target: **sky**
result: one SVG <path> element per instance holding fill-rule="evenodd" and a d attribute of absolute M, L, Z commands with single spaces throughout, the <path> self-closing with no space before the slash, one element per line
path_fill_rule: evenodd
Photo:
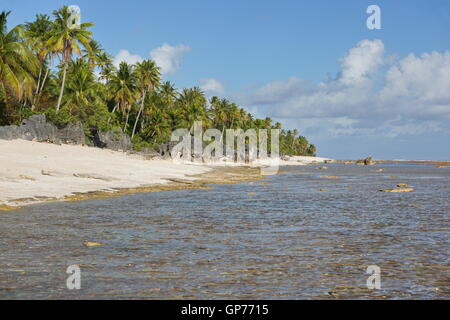
<path fill-rule="evenodd" d="M 50 13 L 63 5 L 77 5 L 81 10 L 81 22 L 94 22 L 93 35 L 115 59 L 115 63 L 122 61 L 134 62 L 149 58 L 154 59 L 162 69 L 164 79 L 174 82 L 178 88 L 200 86 L 208 96 L 217 95 L 228 98 L 259 117 L 269 117 L 280 122 L 287 128 L 296 128 L 318 147 L 318 155 L 341 159 L 361 158 L 370 155 L 377 159 L 423 159 L 450 160 L 450 1 L 444 0 L 348 0 L 344 1 L 324 0 L 281 0 L 277 1 L 233 0 L 158 1 L 140 0 L 117 1 L 95 0 L 48 1 L 44 0 L 1 0 L 0 10 L 12 10 L 9 20 L 10 26 L 33 20 L 36 13 Z M 369 5 L 378 5 L 381 11 L 381 30 L 369 30 L 366 22 L 370 15 L 366 12 Z"/>

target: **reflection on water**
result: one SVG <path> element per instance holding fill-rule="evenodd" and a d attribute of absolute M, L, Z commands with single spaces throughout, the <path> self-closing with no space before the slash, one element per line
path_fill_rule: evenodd
<path fill-rule="evenodd" d="M 175 298 L 220 299 L 391 298 L 450 298 L 450 199 L 450 170 L 411 164 L 362 167 L 334 164 L 326 171 L 317 170 L 315 166 L 285 168 L 283 173 L 266 180 L 267 184 L 214 186 L 213 190 L 189 190 L 144 194 L 72 203 L 57 203 L 36 205 L 17 211 L 0 213 L 0 298 L 39 298 L 62 299 L 96 298 L 171 299 Z M 70 291 L 66 289 L 67 267 L 74 264 L 80 265 L 82 272 L 82 290 Z M 381 269 L 381 290 L 369 291 L 366 286 L 368 265 L 378 265 Z M 411 193 L 380 193 L 378 189 L 395 187 L 399 183 L 407 183 L 417 191 Z M 103 242 L 104 247 L 89 248 L 82 246 L 85 241 Z M 341 177 L 337 179 L 322 179 L 324 175 Z M 375 169 L 384 168 L 384 172 L 371 172 Z"/>

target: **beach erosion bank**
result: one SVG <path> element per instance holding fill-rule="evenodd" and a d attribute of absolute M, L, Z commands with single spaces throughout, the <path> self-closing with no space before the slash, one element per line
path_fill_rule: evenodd
<path fill-rule="evenodd" d="M 71 200 L 80 200 L 95 197 L 104 197 L 136 192 L 147 192 L 186 188 L 201 188 L 210 183 L 236 183 L 243 180 L 256 180 L 260 178 L 259 168 L 236 166 L 226 166 L 218 164 L 190 164 L 176 163 L 171 160 L 146 160 L 141 156 L 92 147 L 73 145 L 60 145 L 20 140 L 0 140 L 0 209 L 6 210 L 30 204 L 50 201 Z M 329 159 L 313 157 L 294 157 L 286 161 L 280 161 L 280 166 L 287 165 L 303 165 L 313 163 L 322 163 Z"/>

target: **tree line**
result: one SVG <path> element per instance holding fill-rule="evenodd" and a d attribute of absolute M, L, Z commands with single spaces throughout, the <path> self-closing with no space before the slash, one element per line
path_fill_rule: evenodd
<path fill-rule="evenodd" d="M 178 128 L 190 128 L 195 121 L 202 121 L 204 129 L 215 128 L 221 130 L 239 128 L 246 129 L 281 129 L 280 140 L 280 153 L 288 155 L 315 155 L 317 149 L 304 137 L 299 135 L 298 130 L 284 130 L 279 122 L 275 123 L 270 118 L 258 119 L 235 103 L 215 96 L 208 100 L 200 88 L 196 87 L 177 90 L 172 82 L 162 80 L 160 69 L 153 60 L 145 60 L 132 65 L 122 61 L 117 69 L 113 64 L 113 59 L 94 38 L 90 29 L 94 23 L 83 23 L 77 28 L 71 28 L 67 23 L 71 13 L 68 7 L 64 6 L 51 15 L 37 14 L 35 20 L 7 29 L 7 20 L 10 12 L 0 12 L 0 125 L 18 124 L 24 119 L 34 114 L 44 113 L 50 121 L 62 128 L 70 122 L 82 121 L 86 135 L 92 137 L 98 129 L 104 131 L 111 130 L 122 131 L 129 135 L 136 150 L 148 147 L 157 149 L 160 144 L 168 142 L 173 131 Z"/>

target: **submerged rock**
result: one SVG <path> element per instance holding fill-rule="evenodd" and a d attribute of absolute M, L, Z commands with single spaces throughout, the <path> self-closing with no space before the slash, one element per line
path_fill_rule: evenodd
<path fill-rule="evenodd" d="M 408 184 L 400 183 L 401 184 L 397 184 L 397 187 L 402 188 L 407 188 L 410 186 Z"/>
<path fill-rule="evenodd" d="M 372 157 L 370 156 L 365 159 L 357 160 L 356 163 L 358 165 L 374 165 L 375 163 L 372 159 Z"/>
<path fill-rule="evenodd" d="M 412 192 L 415 190 L 412 188 L 398 188 L 396 189 L 380 189 L 379 191 L 383 192 L 394 193 L 407 193 Z"/>
<path fill-rule="evenodd" d="M 87 247 L 96 247 L 103 246 L 105 245 L 97 242 L 84 242 L 83 245 Z"/>

